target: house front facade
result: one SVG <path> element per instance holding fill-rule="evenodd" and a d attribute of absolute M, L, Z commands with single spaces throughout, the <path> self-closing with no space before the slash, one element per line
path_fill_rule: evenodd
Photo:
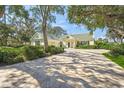
<path fill-rule="evenodd" d="M 82 44 L 87 45 L 85 44 L 90 45 L 94 45 L 94 42 L 93 35 L 89 34 L 90 33 L 86 33 L 84 34 L 79 34 L 69 35 L 65 35 L 60 38 L 58 38 L 52 35 L 48 35 L 48 45 L 52 45 L 57 46 L 68 48 L 74 48 L 78 45 L 80 44 L 84 45 Z M 35 45 L 33 46 L 38 45 L 44 45 L 43 38 L 43 34 L 39 32 L 37 32 L 32 36 L 31 41 L 31 45 Z"/>

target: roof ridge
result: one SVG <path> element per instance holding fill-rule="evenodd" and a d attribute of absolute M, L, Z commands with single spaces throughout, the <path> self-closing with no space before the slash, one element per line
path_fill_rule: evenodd
<path fill-rule="evenodd" d="M 91 34 L 89 32 L 88 33 L 84 33 L 72 34 L 69 35 L 78 35 L 87 34 Z"/>

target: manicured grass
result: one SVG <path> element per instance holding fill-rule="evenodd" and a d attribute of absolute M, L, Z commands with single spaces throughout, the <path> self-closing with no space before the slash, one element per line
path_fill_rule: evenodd
<path fill-rule="evenodd" d="M 115 56 L 108 53 L 106 53 L 102 54 L 117 64 L 124 68 L 124 55 Z"/>

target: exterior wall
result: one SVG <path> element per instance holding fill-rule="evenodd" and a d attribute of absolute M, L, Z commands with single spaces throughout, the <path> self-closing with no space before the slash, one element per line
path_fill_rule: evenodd
<path fill-rule="evenodd" d="M 62 42 L 62 45 L 67 48 L 68 48 L 69 43 L 68 45 L 69 42 L 70 44 L 70 48 L 75 48 L 78 43 L 78 42 L 82 44 L 86 44 L 81 42 L 88 42 L 89 45 L 94 45 L 94 41 L 91 39 L 89 39 L 85 38 L 87 39 L 83 38 L 85 39 L 80 38 L 82 39 L 78 38 L 78 36 L 76 37 L 69 35 L 68 35 L 66 36 L 63 38 L 62 37 L 62 41 L 50 39 L 48 41 L 48 45 L 60 46 L 60 42 Z M 39 41 L 39 45 L 44 45 L 43 39 L 43 35 L 41 33 L 37 32 L 32 36 L 31 41 L 31 45 L 35 46 L 37 44 L 36 40 L 38 40 Z M 92 41 L 87 41 L 90 40 Z"/>
<path fill-rule="evenodd" d="M 75 41 L 63 41 L 63 45 L 67 48 L 75 48 L 76 44 Z M 68 43 L 70 43 L 70 47 L 68 47 Z"/>
<path fill-rule="evenodd" d="M 36 41 L 39 41 L 40 45 L 44 45 L 44 42 L 41 40 L 32 40 L 31 43 L 31 45 L 35 46 L 36 45 Z"/>
<path fill-rule="evenodd" d="M 40 41 L 40 45 L 42 45 L 43 47 L 44 44 L 45 43 Z"/>
<path fill-rule="evenodd" d="M 70 37 L 71 38 L 67 38 L 62 41 L 64 46 L 67 48 L 75 48 L 76 42 L 74 38 Z"/>
<path fill-rule="evenodd" d="M 75 48 L 77 44 L 78 41 L 62 41 L 63 46 L 65 46 L 67 48 Z M 60 46 L 60 41 L 54 40 L 49 40 L 48 43 L 49 45 Z M 94 41 L 89 41 L 89 45 L 94 45 Z M 35 46 L 36 45 L 34 40 L 33 42 L 32 40 L 31 45 Z M 41 41 L 40 40 L 40 45 L 44 45 L 45 44 Z M 68 43 L 70 43 L 70 47 L 68 47 Z"/>
<path fill-rule="evenodd" d="M 48 43 L 49 45 L 60 46 L 59 41 L 58 42 L 53 40 L 49 40 Z M 36 42 L 35 41 L 31 41 L 31 45 L 35 46 L 36 44 Z M 40 45 L 44 45 L 44 42 L 40 41 Z"/>
<path fill-rule="evenodd" d="M 68 47 L 68 43 L 66 42 L 62 42 L 63 44 L 63 46 L 67 48 Z"/>
<path fill-rule="evenodd" d="M 74 39 L 76 38 L 69 37 L 71 38 L 67 38 L 61 41 L 57 40 L 51 40 L 53 39 L 49 40 L 48 41 L 48 45 L 60 46 L 60 42 L 62 42 L 62 45 L 67 48 L 75 48 L 78 43 L 79 42 L 83 42 L 85 41 L 81 41 Z M 33 39 L 32 38 L 31 45 L 35 46 L 36 44 L 35 40 L 36 42 L 36 40 L 40 41 L 40 45 L 44 45 L 44 44 L 43 40 L 39 39 L 40 40 L 36 39 L 37 40 Z M 94 41 L 93 40 L 91 41 L 87 41 L 89 45 L 94 45 Z M 70 47 L 68 47 L 68 43 L 70 43 Z"/>
<path fill-rule="evenodd" d="M 89 41 L 89 45 L 94 45 L 94 41 Z"/>
<path fill-rule="evenodd" d="M 76 40 L 73 44 L 73 48 L 77 47 L 76 46 Z"/>
<path fill-rule="evenodd" d="M 31 45 L 35 46 L 35 41 L 31 41 Z"/>
<path fill-rule="evenodd" d="M 60 46 L 60 41 L 54 40 L 48 40 L 48 45 Z"/>

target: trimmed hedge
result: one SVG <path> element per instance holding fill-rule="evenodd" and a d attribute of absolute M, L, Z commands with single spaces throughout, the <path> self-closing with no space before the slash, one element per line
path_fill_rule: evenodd
<path fill-rule="evenodd" d="M 40 58 L 45 56 L 45 52 L 43 47 L 29 46 L 25 46 L 21 48 L 23 49 L 22 50 L 23 56 L 24 56 L 26 60 L 30 60 Z"/>
<path fill-rule="evenodd" d="M 75 48 L 82 49 L 95 49 L 95 45 L 80 45 L 77 47 Z"/>
<path fill-rule="evenodd" d="M 117 45 L 117 43 L 112 43 L 101 41 L 95 41 L 95 49 L 107 49 L 111 50 L 113 47 Z"/>
<path fill-rule="evenodd" d="M 64 48 L 62 47 L 49 46 L 48 49 L 48 53 L 52 54 L 56 54 L 64 52 Z"/>
<path fill-rule="evenodd" d="M 112 49 L 117 45 L 119 45 L 115 43 L 111 43 L 101 42 L 95 42 L 95 44 L 93 45 L 80 45 L 77 47 L 75 48 L 84 49 L 106 49 L 111 50 Z"/>
<path fill-rule="evenodd" d="M 64 48 L 52 46 L 49 46 L 48 49 L 47 53 L 45 52 L 44 47 L 38 46 L 24 46 L 22 47 L 17 48 L 7 47 L 0 47 L 0 64 L 11 64 L 21 62 L 23 62 L 27 60 L 31 60 L 43 57 L 48 56 L 48 54 L 49 52 L 49 55 L 56 54 L 64 52 Z"/>
<path fill-rule="evenodd" d="M 8 47 L 3 47 L 1 48 L 0 49 L 0 63 L 2 64 L 6 63 L 4 64 L 10 64 L 24 61 L 22 56 L 20 54 L 21 50 L 19 49 Z"/>

